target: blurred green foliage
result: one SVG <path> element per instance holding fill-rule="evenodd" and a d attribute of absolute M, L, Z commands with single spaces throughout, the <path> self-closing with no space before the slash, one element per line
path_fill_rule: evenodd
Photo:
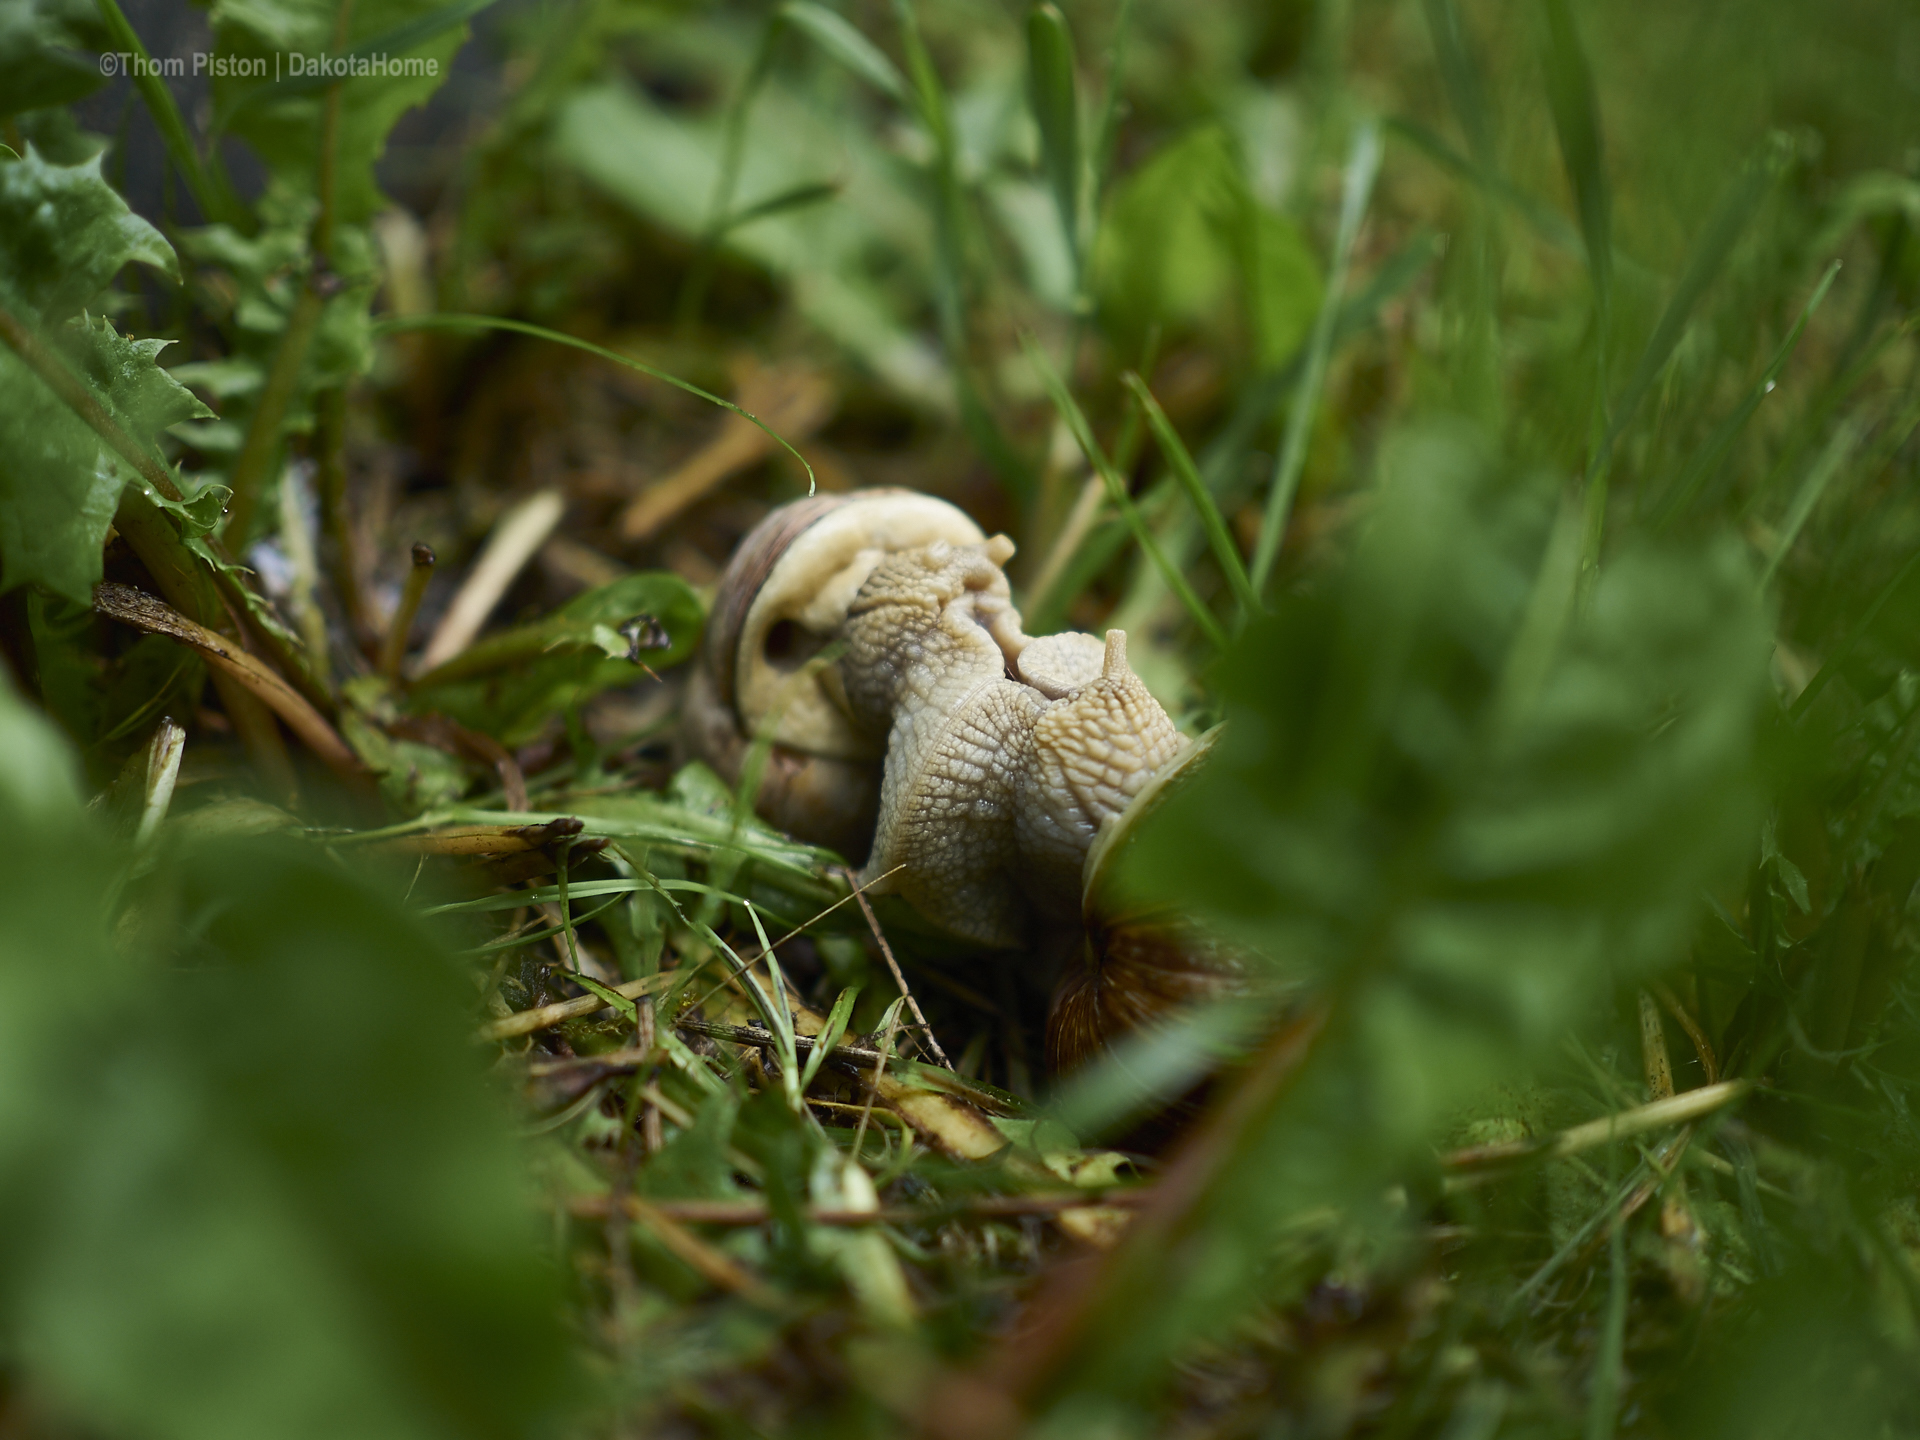
<path fill-rule="evenodd" d="M 1703 7 L 1508 0 L 1042 5 L 581 0 L 533 7 L 374 0 L 215 7 L 220 54 L 406 54 L 431 76 L 218 80 L 191 124 L 164 83 L 138 90 L 169 158 L 162 214 L 134 216 L 110 145 L 72 117 L 130 24 L 118 9 L 0 0 L 0 644 L 19 681 L 0 705 L 0 1426 L 32 1434 L 619 1434 L 1904 1436 L 1920 1431 L 1920 1019 L 1913 970 L 1920 871 L 1919 18 L 1889 0 Z M 370 674 L 350 554 L 360 515 L 448 488 L 464 545 L 501 507 L 480 476 L 548 479 L 587 386 L 521 337 L 380 333 L 375 313 L 501 316 L 656 355 L 713 387 L 742 347 L 830 369 L 848 400 L 820 443 L 854 479 L 907 478 L 956 497 L 1018 540 L 1029 622 L 1128 629 L 1134 663 L 1192 734 L 1225 724 L 1206 762 L 1128 837 L 1111 905 L 1171 906 L 1257 955 L 1266 982 L 1055 1090 L 1032 1067 L 1053 956 L 970 956 L 882 903 L 883 957 L 828 856 L 770 831 L 708 772 L 596 740 L 586 706 L 691 653 L 715 561 L 678 552 L 803 488 L 799 469 L 756 471 L 656 547 L 628 544 L 585 485 L 572 531 L 648 568 L 518 612 L 440 673 Z M 101 575 L 232 584 L 228 561 L 304 555 L 318 644 L 288 652 L 406 819 L 322 805 L 303 833 L 208 715 L 201 660 L 161 638 L 129 642 L 81 609 Z M 378 167 L 397 120 L 478 50 L 500 88 L 441 139 L 437 187 L 390 209 Z M 800 1000 L 868 1046 L 905 1046 L 896 957 L 964 1075 L 893 1060 L 886 1103 L 803 1047 Z M 1083 1147 L 1153 1085 L 1174 1100 L 1229 1056 L 1186 1149 L 1129 1158 Z M 111 775 L 168 710 L 236 768 L 175 782 L 147 751 L 85 812 L 74 773 Z M 1042 1201 L 1133 1169 L 1152 1195 L 1124 1229 Z M 1728 1081 L 1710 1110 L 1628 1136 L 1573 1128 Z M 489 471 L 490 411 L 522 403 L 558 440 Z M 532 1135 L 512 1138 L 469 1033 L 485 1023 Z M 989 1143 L 976 1154 L 928 1125 L 928 1098 L 960 1093 Z M 512 1012 L 610 996 L 620 1003 L 518 1033 Z M 427 831 L 495 847 L 464 866 L 422 846 Z M 225 171 L 242 146 L 264 174 L 250 198 Z M 802 925 L 779 970 L 743 961 Z"/>

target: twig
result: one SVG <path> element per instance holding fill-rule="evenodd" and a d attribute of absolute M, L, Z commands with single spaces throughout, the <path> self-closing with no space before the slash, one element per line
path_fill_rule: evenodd
<path fill-rule="evenodd" d="M 1104 480 L 1098 474 L 1089 474 L 1082 484 L 1080 492 L 1048 550 L 1045 559 L 1028 590 L 1027 613 L 1031 615 L 1043 608 L 1051 598 L 1051 593 L 1092 528 L 1107 494 Z"/>
<path fill-rule="evenodd" d="M 881 951 L 887 965 L 935 1057 L 943 1067 L 950 1071 L 954 1069 L 909 987 L 864 891 L 857 887 L 852 870 L 843 870 Z"/>
<path fill-rule="evenodd" d="M 1654 995 L 1682 1027 L 1695 1049 L 1708 1084 L 1719 1081 L 1719 1066 L 1714 1048 L 1699 1023 L 1681 1003 L 1672 990 L 1663 983 L 1655 981 L 1650 987 Z"/>
<path fill-rule="evenodd" d="M 779 1311 L 787 1308 L 787 1303 L 781 1295 L 732 1259 L 709 1245 L 653 1203 L 634 1195 L 622 1196 L 622 1207 L 630 1218 L 644 1226 L 665 1248 L 712 1284 L 731 1291 L 765 1309 Z"/>
<path fill-rule="evenodd" d="M 673 1021 L 674 1028 L 711 1038 L 723 1040 L 764 1050 L 777 1050 L 781 1042 L 772 1031 L 685 1018 Z M 861 1065 L 883 1066 L 888 1057 L 883 1049 L 848 1045 L 843 1042 L 834 1047 L 830 1059 Z M 802 1055 L 810 1054 L 819 1044 L 816 1038 L 795 1033 L 794 1044 L 797 1052 Z"/>
<path fill-rule="evenodd" d="M 1449 1169 L 1473 1169 L 1531 1159 L 1559 1159 L 1639 1134 L 1696 1119 L 1739 1100 L 1754 1088 L 1750 1080 L 1731 1080 L 1708 1085 L 1574 1127 L 1546 1137 L 1464 1148 L 1442 1155 L 1440 1164 Z"/>
<path fill-rule="evenodd" d="M 599 995 L 590 994 L 584 997 L 550 1004 L 521 1011 L 482 1026 L 475 1037 L 479 1040 L 489 1042 L 513 1038 L 610 1008 L 607 1001 Z M 634 1000 L 668 987 L 677 972 L 666 972 L 607 989 L 624 999 Z"/>
<path fill-rule="evenodd" d="M 542 490 L 502 516 L 482 553 L 452 601 L 419 661 L 419 671 L 429 672 L 468 647 L 517 576 L 557 526 L 564 511 L 564 499 L 558 490 Z"/>
<path fill-rule="evenodd" d="M 1047 1215 L 1092 1205 L 1131 1209 L 1147 1205 L 1153 1193 L 1149 1187 L 1125 1189 L 1068 1191 L 1022 1195 L 976 1196 L 933 1206 L 885 1206 L 870 1210 L 818 1207 L 802 1211 L 802 1219 L 813 1224 L 854 1227 L 876 1224 L 935 1224 L 959 1218 L 989 1218 Z M 661 1216 L 684 1223 L 740 1227 L 767 1223 L 774 1217 L 766 1200 L 666 1200 L 650 1202 Z M 577 1217 L 595 1219 L 605 1216 L 612 1208 L 606 1196 L 587 1196 L 574 1199 L 569 1208 Z"/>

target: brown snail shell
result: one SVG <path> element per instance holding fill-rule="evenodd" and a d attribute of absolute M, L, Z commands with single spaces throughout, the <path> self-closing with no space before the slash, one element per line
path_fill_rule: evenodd
<path fill-rule="evenodd" d="M 719 583 L 698 664 L 690 681 L 682 725 L 682 748 L 735 784 L 756 736 L 770 728 L 771 747 L 755 807 L 762 818 L 801 839 L 830 847 L 857 864 L 870 847 L 879 802 L 884 742 L 849 719 L 833 668 L 808 665 L 836 637 L 848 605 L 868 574 L 888 554 L 942 540 L 955 544 L 980 543 L 984 534 L 962 511 L 942 500 L 906 489 L 879 488 L 805 498 L 774 510 L 742 539 Z"/>

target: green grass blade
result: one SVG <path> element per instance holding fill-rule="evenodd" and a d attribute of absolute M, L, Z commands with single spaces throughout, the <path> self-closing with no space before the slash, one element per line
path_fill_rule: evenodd
<path fill-rule="evenodd" d="M 1065 421 L 1087 459 L 1104 481 L 1111 502 L 1130 526 L 1138 543 L 1217 651 L 1226 649 L 1227 638 L 1218 621 L 1204 606 L 1183 575 L 1170 562 L 1130 496 L 1127 485 L 1098 444 L 1086 418 L 1053 365 L 1030 336 L 1022 334 L 1022 342 L 1031 363 L 1035 366 L 1059 415 Z"/>
<path fill-rule="evenodd" d="M 1453 111 L 1467 139 L 1471 153 L 1482 166 L 1489 165 L 1492 154 L 1492 129 L 1480 72 L 1471 55 L 1464 27 L 1454 0 L 1425 0 L 1424 7 L 1442 83 Z"/>
<path fill-rule="evenodd" d="M 804 1094 L 845 1032 L 859 993 L 857 987 L 842 990 L 833 1005 L 802 1070 L 799 1085 L 800 1091 Z"/>
<path fill-rule="evenodd" d="M 1305 365 L 1295 392 L 1284 441 L 1276 462 L 1250 575 L 1254 593 L 1264 593 L 1280 548 L 1302 467 L 1331 352 L 1335 321 L 1340 312 L 1353 248 L 1381 162 L 1380 129 L 1369 121 L 1356 135 L 1344 173 L 1342 204 L 1329 279 L 1308 347 Z"/>
<path fill-rule="evenodd" d="M 1796 496 L 1784 523 L 1779 540 L 1762 573 L 1759 587 L 1767 589 L 1828 485 L 1844 466 L 1863 435 L 1865 427 L 1852 416 L 1841 423 L 1808 472 Z"/>
<path fill-rule="evenodd" d="M 497 330 L 527 335 L 572 347 L 654 378 L 741 416 L 768 435 L 799 462 L 808 476 L 810 496 L 817 489 L 813 468 L 794 446 L 755 416 L 736 405 L 666 371 L 632 357 L 535 324 L 493 316 L 466 313 L 440 312 L 420 315 L 392 317 L 375 322 L 372 328 L 375 335 L 422 329 L 464 330 Z"/>
<path fill-rule="evenodd" d="M 609 987 L 579 972 L 576 965 L 576 973 L 568 977 L 614 1009 L 630 1022 L 637 1021 L 637 1001 L 621 995 Z"/>
<path fill-rule="evenodd" d="M 1609 1440 L 1615 1433 L 1619 1404 L 1628 1300 L 1628 1272 L 1626 1242 L 1626 1221 L 1623 1217 L 1615 1223 L 1609 1239 L 1609 1285 L 1602 1321 L 1599 1353 L 1593 1370 L 1585 1435 L 1587 1440 Z"/>
<path fill-rule="evenodd" d="M 1079 131 L 1079 106 L 1072 39 L 1065 17 L 1054 3 L 1039 3 L 1030 9 L 1026 25 L 1029 63 L 1028 97 L 1040 139 L 1041 162 L 1073 261 L 1078 289 L 1081 258 L 1079 213 L 1083 163 Z"/>
<path fill-rule="evenodd" d="M 1597 96 L 1590 64 L 1565 0 L 1543 0 L 1546 17 L 1545 68 L 1549 103 L 1565 168 L 1575 199 L 1598 308 L 1602 316 L 1601 343 L 1605 341 L 1604 318 L 1610 314 L 1612 281 L 1611 217 L 1612 199 L 1606 172 Z"/>
<path fill-rule="evenodd" d="M 890 59 L 864 35 L 843 17 L 812 0 L 788 0 L 779 10 L 781 15 L 847 69 L 906 108 L 913 108 L 912 95 L 906 79 Z"/>
<path fill-rule="evenodd" d="M 1500 201 L 1527 223 L 1542 240 L 1571 253 L 1582 252 L 1584 242 L 1578 229 L 1555 209 L 1517 187 L 1503 175 L 1465 156 L 1422 122 L 1407 116 L 1395 116 L 1385 122 L 1385 128 L 1406 140 L 1445 169 L 1481 189 L 1488 197 Z"/>
<path fill-rule="evenodd" d="M 1699 489 L 1714 472 L 1727 451 L 1766 396 L 1771 393 L 1814 313 L 1818 310 L 1840 270 L 1842 262 L 1835 260 L 1829 265 L 1795 323 L 1740 406 L 1721 423 L 1675 487 L 1671 498 L 1664 505 L 1654 521 L 1655 532 L 1665 529 L 1692 500 Z"/>
<path fill-rule="evenodd" d="M 1107 59 L 1106 85 L 1090 161 L 1093 168 L 1092 184 L 1096 226 L 1099 194 L 1111 169 L 1117 141 L 1121 114 L 1121 87 L 1132 29 L 1134 0 L 1121 0 L 1112 29 Z"/>
<path fill-rule="evenodd" d="M 167 152 L 180 171 L 207 221 L 228 224 L 248 234 L 255 228 L 252 214 L 232 189 L 216 160 L 203 166 L 174 98 L 152 57 L 115 0 L 97 0 L 101 17 L 110 38 L 140 62 L 131 67 L 132 79 L 159 130 Z"/>
<path fill-rule="evenodd" d="M 1793 704 L 1788 717 L 1797 722 L 1807 711 L 1837 673 L 1859 642 L 1871 628 L 1883 608 L 1920 568 L 1920 551 L 1916 551 L 1884 587 L 1850 630 L 1840 645 L 1822 665 Z"/>
<path fill-rule="evenodd" d="M 1211 492 L 1204 483 L 1187 448 L 1144 381 L 1132 371 L 1121 378 L 1138 399 L 1165 457 L 1190 499 L 1206 531 L 1211 548 L 1241 608 L 1243 619 L 1259 613 L 1259 599 L 1249 580 L 1246 568 Z"/>
<path fill-rule="evenodd" d="M 773 216 L 809 207 L 836 198 L 842 187 L 837 181 L 803 183 L 775 194 L 726 217 L 718 231 L 724 235 L 742 227 Z"/>
<path fill-rule="evenodd" d="M 1776 133 L 1770 137 L 1748 162 L 1722 198 L 1706 228 L 1691 251 L 1681 275 L 1629 381 L 1615 406 L 1607 446 L 1618 437 L 1678 343 L 1697 302 L 1718 276 L 1737 241 L 1792 160 L 1795 149 L 1789 137 Z"/>

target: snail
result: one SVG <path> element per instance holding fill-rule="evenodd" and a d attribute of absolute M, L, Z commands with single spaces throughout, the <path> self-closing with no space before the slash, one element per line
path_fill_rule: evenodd
<path fill-rule="evenodd" d="M 940 540 L 967 545 L 985 540 L 978 526 L 956 507 L 932 497 L 901 489 L 875 489 L 850 494 L 813 496 L 774 510 L 742 539 L 719 582 L 700 657 L 689 680 L 682 724 L 682 749 L 712 766 L 729 784 L 736 783 L 754 740 L 767 730 L 771 744 L 755 804 L 760 816 L 802 840 L 826 846 L 857 862 L 866 856 L 878 811 L 885 741 L 857 731 L 837 697 L 834 671 L 809 664 L 836 638 L 853 595 L 885 555 Z"/>
<path fill-rule="evenodd" d="M 1129 912 L 1110 891 L 1110 858 L 1140 819 L 1205 752 L 1186 738 L 1128 665 L 1126 632 L 1026 636 L 1003 569 L 1015 548 L 1005 535 L 987 537 L 954 506 L 897 489 L 798 501 L 772 513 L 744 539 L 721 581 L 702 665 L 690 691 L 687 741 L 694 752 L 735 780 L 754 736 L 767 731 L 773 743 L 757 807 L 767 820 L 866 862 L 858 879 L 874 893 L 898 892 L 939 928 L 988 948 L 1011 949 L 1080 929 L 1079 955 L 1050 1005 L 1047 1054 L 1055 1072 L 1080 1065 L 1119 1035 L 1151 1024 L 1179 1006 L 1239 983 L 1239 962 L 1174 914 Z M 837 641 L 838 654 L 809 666 Z"/>

